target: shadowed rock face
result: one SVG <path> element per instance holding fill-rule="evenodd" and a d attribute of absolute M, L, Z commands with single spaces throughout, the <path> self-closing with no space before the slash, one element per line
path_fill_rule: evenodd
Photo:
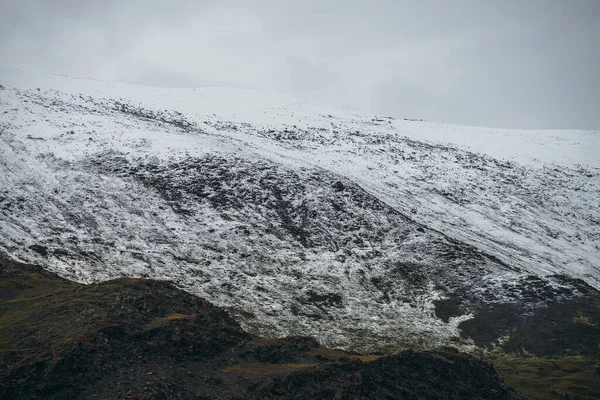
<path fill-rule="evenodd" d="M 384 357 L 368 363 L 355 362 L 340 364 L 327 365 L 320 369 L 314 369 L 292 374 L 270 385 L 264 392 L 264 398 L 279 399 L 294 398 L 298 393 L 302 393 L 302 398 L 413 399 L 498 399 L 521 398 L 502 385 L 490 384 L 499 378 L 491 365 L 484 366 L 479 361 L 454 353 L 408 353 L 392 357 Z"/>
<path fill-rule="evenodd" d="M 70 399 L 115 398 L 146 399 L 157 398 L 320 399 L 339 398 L 376 399 L 448 398 L 463 399 L 516 399 L 521 397 L 502 383 L 491 365 L 452 351 L 403 354 L 385 357 L 378 355 L 363 356 L 320 347 L 313 339 L 297 337 L 278 339 L 259 338 L 245 332 L 222 310 L 165 282 L 136 279 L 122 279 L 86 286 L 67 281 L 36 267 L 3 260 L 0 264 L 0 385 L 0 399 Z"/>
<path fill-rule="evenodd" d="M 600 352 L 600 292 L 582 281 L 562 275 L 549 276 L 547 281 L 531 276 L 524 276 L 518 284 L 511 287 L 512 291 L 518 293 L 516 297 L 521 298 L 522 302 L 496 302 L 484 303 L 474 308 L 474 317 L 462 322 L 458 325 L 463 337 L 472 339 L 477 346 L 489 348 L 496 346 L 507 352 L 529 353 L 541 356 L 560 357 L 566 355 L 577 355 L 594 357 Z M 469 294 L 457 292 L 445 299 L 436 302 L 436 312 L 440 318 L 446 319 L 453 315 L 458 315 L 464 312 L 469 302 Z"/>

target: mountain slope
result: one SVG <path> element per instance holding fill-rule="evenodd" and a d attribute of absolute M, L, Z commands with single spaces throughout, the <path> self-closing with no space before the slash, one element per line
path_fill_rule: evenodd
<path fill-rule="evenodd" d="M 61 275 L 86 283 L 126 276 L 164 278 L 228 310 L 247 330 L 269 336 L 304 335 L 316 337 L 322 344 L 364 351 L 454 345 L 467 349 L 477 345 L 490 346 L 523 322 L 519 319 L 482 336 L 478 330 L 467 328 L 486 322 L 491 310 L 513 307 L 524 315 L 557 304 L 569 304 L 588 298 L 600 286 L 600 213 L 596 204 L 600 194 L 599 135 L 593 132 L 529 132 L 499 131 L 366 116 L 247 91 L 214 88 L 169 90 L 53 76 L 40 76 L 4 70 L 0 74 L 0 227 L 0 250 L 23 261 L 36 262 Z M 521 143 L 511 155 L 501 144 L 487 142 L 500 139 Z"/>
<path fill-rule="evenodd" d="M 64 280 L 39 268 L 0 259 L 0 399 L 85 399 L 98 398 L 141 399 L 173 398 L 182 399 L 328 399 L 341 398 L 380 399 L 437 398 L 460 399 L 517 399 L 524 398 L 502 383 L 492 365 L 452 351 L 419 353 L 413 352 L 387 357 L 350 354 L 320 347 L 311 338 L 293 337 L 282 339 L 261 338 L 247 334 L 225 312 L 197 297 L 181 291 L 166 282 L 137 279 L 122 279 L 86 286 Z"/>

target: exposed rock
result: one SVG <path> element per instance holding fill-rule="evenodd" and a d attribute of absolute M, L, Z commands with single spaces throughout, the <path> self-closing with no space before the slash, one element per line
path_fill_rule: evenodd
<path fill-rule="evenodd" d="M 40 268 L 5 260 L 0 260 L 0 399 L 81 399 L 104 398 L 143 399 L 165 398 L 194 399 L 230 398 L 235 399 L 323 399 L 346 398 L 375 399 L 445 398 L 454 399 L 513 399 L 524 398 L 502 383 L 491 365 L 468 356 L 452 352 L 405 353 L 394 356 L 363 356 L 320 347 L 313 339 L 296 337 L 278 339 L 260 338 L 244 332 L 237 323 L 222 310 L 165 282 L 136 279 L 121 279 L 85 286 L 65 280 Z"/>

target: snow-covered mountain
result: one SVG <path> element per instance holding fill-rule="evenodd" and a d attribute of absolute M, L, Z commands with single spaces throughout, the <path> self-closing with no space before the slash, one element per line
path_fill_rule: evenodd
<path fill-rule="evenodd" d="M 476 343 L 458 327 L 491 307 L 517 303 L 525 311 L 580 297 L 600 286 L 600 131 L 524 131 L 477 128 L 368 115 L 248 90 L 216 88 L 165 89 L 0 69 L 0 252 L 22 261 L 39 264 L 63 276 L 87 283 L 121 276 L 141 276 L 172 280 L 184 289 L 228 309 L 245 328 L 254 333 L 279 336 L 297 334 L 314 336 L 324 345 L 360 350 L 451 345 L 467 348 Z"/>

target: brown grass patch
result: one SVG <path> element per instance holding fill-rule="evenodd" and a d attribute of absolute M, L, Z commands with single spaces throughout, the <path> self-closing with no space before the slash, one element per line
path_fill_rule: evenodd
<path fill-rule="evenodd" d="M 310 350 L 307 354 L 311 356 L 320 357 L 329 359 L 333 360 L 337 360 L 343 357 L 347 356 L 348 355 L 344 352 L 340 350 L 324 348 L 317 348 Z"/>
<path fill-rule="evenodd" d="M 256 346 L 280 346 L 289 344 L 289 342 L 284 339 L 280 338 L 258 338 L 252 340 L 248 342 L 248 344 Z"/>
<path fill-rule="evenodd" d="M 149 327 L 152 328 L 160 327 L 165 325 L 172 321 L 182 320 L 186 320 L 194 318 L 194 315 L 190 315 L 177 313 L 173 313 L 165 317 L 156 317 L 149 323 Z"/>
<path fill-rule="evenodd" d="M 16 296 L 18 297 L 6 301 L 6 303 L 15 303 L 29 301 L 37 300 L 63 292 L 72 290 L 72 288 L 61 288 L 56 290 L 47 292 L 43 294 L 35 296 L 28 296 L 24 295 Z"/>
<path fill-rule="evenodd" d="M 372 362 L 384 356 L 380 355 L 351 355 L 347 357 L 354 359 L 357 359 L 363 362 Z"/>
<path fill-rule="evenodd" d="M 506 384 L 525 394 L 540 400 L 562 399 L 567 398 L 575 400 L 580 399 L 600 399 L 600 379 L 595 375 L 599 362 L 587 357 L 577 356 L 555 358 L 537 357 L 501 356 L 493 360 L 495 368 Z"/>
<path fill-rule="evenodd" d="M 266 364 L 254 363 L 252 364 L 247 364 L 230 366 L 222 370 L 223 372 L 230 373 L 243 373 L 260 376 L 285 375 L 300 370 L 310 368 L 315 366 L 318 364 L 302 364 L 298 363 L 276 364 Z"/>

